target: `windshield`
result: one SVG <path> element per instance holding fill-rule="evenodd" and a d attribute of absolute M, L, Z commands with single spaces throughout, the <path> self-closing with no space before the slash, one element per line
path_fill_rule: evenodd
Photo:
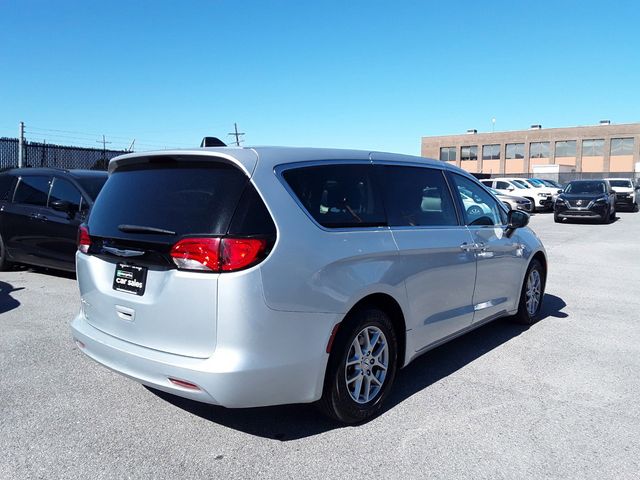
<path fill-rule="evenodd" d="M 96 177 L 84 176 L 76 179 L 78 182 L 87 193 L 90 196 L 91 200 L 95 200 L 105 183 L 108 178 L 106 174 L 105 175 L 95 176 Z"/>
<path fill-rule="evenodd" d="M 565 189 L 565 193 L 572 194 L 602 194 L 606 192 L 605 186 L 604 182 L 596 181 L 580 181 L 576 182 L 570 182 Z"/>
<path fill-rule="evenodd" d="M 535 179 L 528 179 L 528 182 L 538 187 L 545 187 L 545 185 L 542 181 Z"/>
<path fill-rule="evenodd" d="M 530 188 L 530 186 L 525 182 L 521 180 L 512 180 L 512 183 L 519 187 L 520 188 Z"/>
<path fill-rule="evenodd" d="M 611 180 L 609 181 L 612 187 L 616 187 L 633 188 L 632 184 L 630 180 Z"/>
<path fill-rule="evenodd" d="M 543 184 L 549 187 L 556 188 L 561 188 L 561 185 L 556 182 L 554 182 L 550 180 L 540 180 Z"/>

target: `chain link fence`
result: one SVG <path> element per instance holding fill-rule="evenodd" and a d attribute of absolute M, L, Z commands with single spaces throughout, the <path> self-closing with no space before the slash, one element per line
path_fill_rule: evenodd
<path fill-rule="evenodd" d="M 125 150 L 112 150 L 60 145 L 25 141 L 23 145 L 24 155 L 23 167 L 53 167 L 65 169 L 83 169 L 106 170 L 110 159 L 129 152 Z M 4 138 L 0 139 L 0 169 L 14 168 L 18 166 L 19 139 L 15 138 Z"/>

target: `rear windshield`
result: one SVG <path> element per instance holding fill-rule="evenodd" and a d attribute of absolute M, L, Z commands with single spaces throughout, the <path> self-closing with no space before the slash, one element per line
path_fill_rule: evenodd
<path fill-rule="evenodd" d="M 611 180 L 609 181 L 612 187 L 618 187 L 633 188 L 632 184 L 630 180 Z"/>
<path fill-rule="evenodd" d="M 94 206 L 89 219 L 89 228 L 91 235 L 114 238 L 136 239 L 157 242 L 173 241 L 183 235 L 214 235 L 226 233 L 232 216 L 248 179 L 246 175 L 236 167 L 214 162 L 164 162 L 120 167 L 110 176 Z M 170 231 L 176 234 L 126 232 L 118 229 L 122 225 L 148 227 Z"/>
<path fill-rule="evenodd" d="M 606 192 L 605 185 L 603 182 L 593 181 L 582 181 L 580 182 L 572 182 L 568 184 L 565 190 L 565 193 L 572 194 L 601 194 Z"/>

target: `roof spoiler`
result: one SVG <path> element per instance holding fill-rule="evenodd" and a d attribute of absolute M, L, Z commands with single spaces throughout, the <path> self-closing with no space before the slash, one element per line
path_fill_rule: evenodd
<path fill-rule="evenodd" d="M 216 137 L 204 137 L 201 142 L 200 147 L 226 147 L 227 145 L 219 139 Z"/>

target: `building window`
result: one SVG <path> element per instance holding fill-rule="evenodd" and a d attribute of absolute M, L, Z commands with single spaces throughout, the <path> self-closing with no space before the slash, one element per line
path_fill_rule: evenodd
<path fill-rule="evenodd" d="M 530 158 L 549 158 L 550 148 L 550 142 L 532 142 L 530 145 Z"/>
<path fill-rule="evenodd" d="M 611 156 L 633 155 L 634 145 L 634 138 L 612 138 L 611 141 Z"/>
<path fill-rule="evenodd" d="M 440 148 L 440 160 L 443 161 L 456 161 L 456 147 L 444 147 Z"/>
<path fill-rule="evenodd" d="M 477 145 L 472 145 L 474 146 L 465 146 L 461 147 L 461 159 L 462 161 L 473 160 L 477 160 Z"/>
<path fill-rule="evenodd" d="M 557 141 L 555 144 L 555 157 L 575 157 L 577 152 L 576 146 L 577 142 L 574 140 L 567 141 Z"/>
<path fill-rule="evenodd" d="M 506 159 L 520 159 L 524 158 L 524 143 L 517 143 L 513 144 L 506 144 Z"/>
<path fill-rule="evenodd" d="M 604 156 L 604 139 L 589 139 L 587 140 L 583 140 L 582 145 L 582 156 Z"/>
<path fill-rule="evenodd" d="M 482 152 L 482 160 L 494 160 L 500 158 L 500 145 L 496 144 L 491 145 L 484 145 Z"/>

